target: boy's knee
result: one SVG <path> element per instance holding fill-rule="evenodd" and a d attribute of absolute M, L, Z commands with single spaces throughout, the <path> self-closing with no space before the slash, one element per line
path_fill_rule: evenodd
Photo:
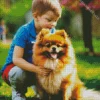
<path fill-rule="evenodd" d="M 26 76 L 25 71 L 20 68 L 16 66 L 12 68 L 9 73 L 9 81 L 15 81 L 20 80 L 20 81 L 24 80 Z"/>

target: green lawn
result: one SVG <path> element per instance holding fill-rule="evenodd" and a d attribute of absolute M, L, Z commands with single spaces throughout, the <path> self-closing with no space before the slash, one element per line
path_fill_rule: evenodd
<path fill-rule="evenodd" d="M 1 67 L 4 63 L 6 59 L 7 53 L 8 55 L 8 49 L 2 48 L 2 50 L 0 46 L 0 69 Z"/>
<path fill-rule="evenodd" d="M 100 57 L 86 56 L 83 54 L 84 50 L 84 48 L 82 40 L 72 40 L 73 45 L 75 50 L 76 58 L 78 68 L 78 72 L 79 76 L 81 79 L 85 84 L 88 88 L 94 88 L 98 90 L 100 90 Z M 9 47 L 9 45 L 5 45 L 1 43 L 0 44 L 0 67 L 4 64 L 6 57 L 8 53 Z M 11 92 L 9 93 L 6 91 L 11 91 L 11 90 L 1 79 L 0 77 L 0 95 L 3 95 L 9 97 L 11 96 Z M 93 39 L 93 42 L 94 48 L 96 52 L 100 52 L 100 39 Z M 28 92 L 27 95 L 28 96 L 29 96 L 33 95 L 34 93 L 32 94 L 32 92 Z M 28 90 L 31 91 L 31 89 Z M 11 99 L 6 99 L 9 100 Z"/>
<path fill-rule="evenodd" d="M 73 46 L 75 50 L 76 57 L 78 69 L 78 72 L 79 76 L 81 79 L 85 84 L 88 88 L 96 88 L 94 89 L 100 90 L 100 57 L 87 56 L 83 54 L 84 52 L 84 45 L 82 40 L 72 40 Z M 93 42 L 94 50 L 96 53 L 100 53 L 100 39 L 93 39 Z"/>

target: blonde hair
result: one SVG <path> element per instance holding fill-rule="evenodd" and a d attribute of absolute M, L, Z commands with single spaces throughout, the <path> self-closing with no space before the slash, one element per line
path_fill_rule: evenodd
<path fill-rule="evenodd" d="M 53 11 L 57 16 L 61 16 L 62 9 L 61 8 L 60 4 L 58 0 L 33 0 L 32 5 L 32 13 L 36 13 L 40 16 L 44 14 L 48 11 Z"/>

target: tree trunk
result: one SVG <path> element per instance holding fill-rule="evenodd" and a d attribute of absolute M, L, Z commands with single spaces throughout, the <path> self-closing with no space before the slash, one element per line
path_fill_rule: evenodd
<path fill-rule="evenodd" d="M 4 0 L 7 8 L 9 8 L 11 4 L 11 0 Z"/>
<path fill-rule="evenodd" d="M 84 45 L 87 51 L 88 48 L 88 52 L 94 52 L 94 51 L 92 43 L 92 13 L 84 8 L 82 8 L 81 11 L 82 11 L 82 15 L 83 27 L 83 37 Z"/>

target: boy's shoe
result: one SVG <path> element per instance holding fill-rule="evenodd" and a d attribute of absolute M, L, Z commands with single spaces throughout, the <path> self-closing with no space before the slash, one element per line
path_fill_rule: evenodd
<path fill-rule="evenodd" d="M 26 100 L 25 95 L 23 95 L 15 90 L 14 88 L 12 91 L 12 100 Z"/>

